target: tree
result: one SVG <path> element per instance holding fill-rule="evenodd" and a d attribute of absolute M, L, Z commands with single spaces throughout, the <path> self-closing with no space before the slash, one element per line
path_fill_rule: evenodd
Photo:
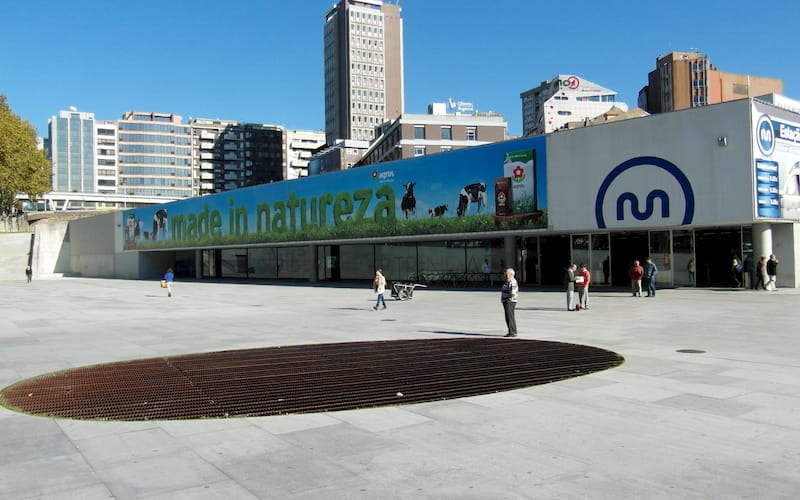
<path fill-rule="evenodd" d="M 0 211 L 4 213 L 10 213 L 17 202 L 16 198 L 17 194 L 26 194 L 33 199 L 50 190 L 50 182 L 51 166 L 45 155 L 44 151 L 38 149 L 35 129 L 31 124 L 14 114 L 9 107 L 5 96 L 0 95 Z"/>

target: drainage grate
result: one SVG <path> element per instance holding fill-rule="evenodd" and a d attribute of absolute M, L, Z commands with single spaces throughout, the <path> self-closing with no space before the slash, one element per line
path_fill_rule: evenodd
<path fill-rule="evenodd" d="M 428 339 L 303 345 L 216 352 L 88 366 L 26 380 L 0 390 L 0 403 L 14 410 L 50 417 L 115 420 L 157 420 L 215 418 L 320 412 L 422 402 L 477 395 L 547 383 L 607 369 L 621 364 L 625 360 L 616 353 L 588 346 L 555 342 L 500 339 Z"/>

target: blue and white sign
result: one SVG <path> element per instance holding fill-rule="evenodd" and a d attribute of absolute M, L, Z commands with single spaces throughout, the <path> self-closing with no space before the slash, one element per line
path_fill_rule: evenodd
<path fill-rule="evenodd" d="M 761 153 L 766 156 L 770 156 L 774 152 L 775 146 L 775 130 L 771 119 L 766 115 L 762 115 L 758 120 L 756 126 L 756 142 Z"/>
<path fill-rule="evenodd" d="M 651 156 L 642 156 L 627 160 L 616 167 L 608 174 L 601 184 L 595 200 L 595 215 L 597 228 L 678 225 L 691 224 L 694 216 L 695 202 L 694 194 L 691 184 L 685 174 L 674 164 L 662 158 Z"/>

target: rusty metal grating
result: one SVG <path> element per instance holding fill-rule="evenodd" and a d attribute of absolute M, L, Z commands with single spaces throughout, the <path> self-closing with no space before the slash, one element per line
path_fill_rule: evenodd
<path fill-rule="evenodd" d="M 320 344 L 224 351 L 112 363 L 78 368 L 26 380 L 0 390 L 0 404 L 17 411 L 51 417 L 132 421 L 237 417 L 320 412 L 423 402 L 477 395 L 548 383 L 614 367 L 625 361 L 619 354 L 594 347 L 549 341 L 457 338 Z"/>

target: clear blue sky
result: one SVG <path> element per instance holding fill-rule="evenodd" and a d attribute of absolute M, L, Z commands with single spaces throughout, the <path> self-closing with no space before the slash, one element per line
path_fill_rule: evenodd
<path fill-rule="evenodd" d="M 47 119 L 70 106 L 93 113 L 98 119 L 114 120 L 128 110 L 169 112 L 188 117 L 219 118 L 316 130 L 324 129 L 322 36 L 325 13 L 335 0 L 196 0 L 139 0 L 132 2 L 85 0 L 46 0 L 34 2 L 0 1 L 0 94 L 6 95 L 13 112 L 34 125 L 40 136 L 46 135 Z M 474 103 L 477 110 L 500 112 L 508 121 L 510 134 L 521 134 L 521 103 L 519 94 L 559 74 L 575 74 L 620 93 L 620 99 L 633 108 L 657 57 L 672 51 L 701 50 L 722 71 L 783 79 L 785 96 L 800 100 L 800 52 L 798 43 L 800 4 L 797 0 L 775 0 L 757 5 L 745 0 L 680 0 L 659 4 L 637 1 L 586 1 L 542 2 L 530 0 L 401 0 L 405 54 L 405 112 L 425 113 L 430 102 L 445 102 L 449 97 Z"/>

